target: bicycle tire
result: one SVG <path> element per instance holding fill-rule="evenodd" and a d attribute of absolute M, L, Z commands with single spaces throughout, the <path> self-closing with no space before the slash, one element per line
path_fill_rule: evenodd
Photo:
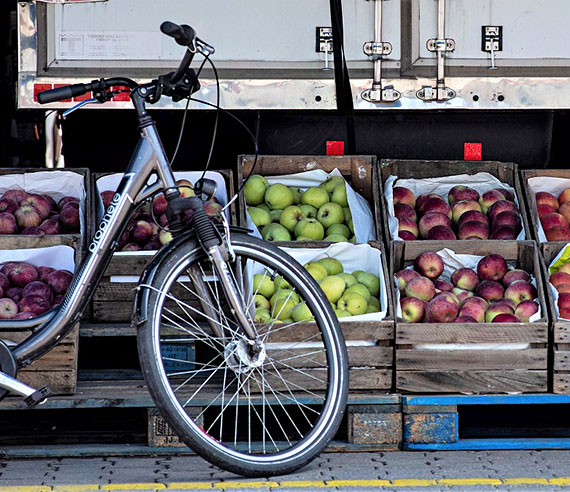
<path fill-rule="evenodd" d="M 137 326 L 140 362 L 151 395 L 163 416 L 182 441 L 204 458 L 219 467 L 247 477 L 287 474 L 306 465 L 320 453 L 335 435 L 343 417 L 348 393 L 348 357 L 339 325 L 332 308 L 316 282 L 301 265 L 274 245 L 241 233 L 231 234 L 231 245 L 238 260 L 233 265 L 237 276 L 233 278 L 243 287 L 244 297 L 251 303 L 252 291 L 245 284 L 251 285 L 251 272 L 263 269 L 263 275 L 283 275 L 314 316 L 314 323 L 279 323 L 273 322 L 263 325 L 266 356 L 261 366 L 249 367 L 247 364 L 235 363 L 242 339 L 232 331 L 232 318 L 222 316 L 221 296 L 216 298 L 220 318 L 229 332 L 227 339 L 219 340 L 196 320 L 204 316 L 189 308 L 193 304 L 186 296 L 184 301 L 177 297 L 183 293 L 188 297 L 196 294 L 189 276 L 183 276 L 191 268 L 198 268 L 206 279 L 209 259 L 195 241 L 186 241 L 166 253 L 155 270 L 146 304 L 147 319 Z M 194 361 L 174 357 L 169 344 L 185 342 L 195 348 Z M 287 337 L 298 338 L 283 347 L 272 344 Z M 238 432 L 244 436 L 242 425 L 245 418 L 248 425 L 247 439 L 237 439 Z M 207 284 L 210 294 L 219 293 L 212 278 Z M 191 379 L 198 379 L 197 388 L 190 388 Z M 181 319 L 191 312 L 184 326 Z M 239 271 L 247 273 L 238 281 Z M 313 335 L 305 336 L 302 327 Z M 219 386 L 209 395 L 210 387 Z"/>

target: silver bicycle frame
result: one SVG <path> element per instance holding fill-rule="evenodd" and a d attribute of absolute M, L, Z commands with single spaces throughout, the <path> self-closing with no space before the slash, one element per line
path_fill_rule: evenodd
<path fill-rule="evenodd" d="M 129 217 L 140 203 L 162 189 L 168 190 L 176 187 L 176 181 L 166 157 L 155 125 L 152 121 L 141 129 L 141 136 L 130 162 L 114 196 L 102 219 L 89 247 L 87 255 L 75 276 L 60 307 L 37 318 L 20 322 L 0 321 L 0 330 L 8 329 L 23 329 L 37 326 L 36 331 L 27 339 L 12 350 L 19 368 L 25 366 L 44 354 L 65 337 L 80 318 L 88 303 L 110 260 Z M 152 175 L 157 175 L 157 181 L 151 185 L 146 184 Z"/>

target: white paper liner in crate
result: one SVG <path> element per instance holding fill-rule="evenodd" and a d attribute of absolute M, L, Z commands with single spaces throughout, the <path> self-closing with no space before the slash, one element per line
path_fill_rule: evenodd
<path fill-rule="evenodd" d="M 345 180 L 348 205 L 351 210 L 355 237 L 358 244 L 366 243 L 376 239 L 374 218 L 368 201 L 354 190 Z M 322 170 L 316 170 L 286 175 L 276 176 L 265 176 L 269 184 L 281 183 L 287 186 L 297 187 L 305 190 L 310 187 L 314 187 L 318 186 L 329 177 L 336 176 L 343 177 L 337 168 L 328 173 Z M 253 233 L 257 238 L 262 236 L 246 211 L 247 226 Z"/>
<path fill-rule="evenodd" d="M 515 190 L 507 184 L 502 182 L 494 176 L 489 173 L 482 172 L 471 175 L 466 174 L 431 178 L 413 179 L 415 178 L 404 179 L 400 179 L 396 176 L 391 176 L 386 180 L 384 193 L 388 214 L 388 225 L 392 240 L 403 241 L 398 235 L 398 229 L 399 221 L 395 216 L 393 198 L 393 186 L 399 186 L 407 188 L 414 193 L 415 198 L 423 194 L 433 193 L 442 196 L 447 201 L 449 192 L 454 186 L 461 185 L 466 185 L 475 190 L 481 194 L 495 188 L 503 188 L 513 193 L 515 202 L 522 216 L 522 214 Z M 521 218 L 522 229 L 516 240 L 524 240 L 526 236 L 526 232 Z"/>
<path fill-rule="evenodd" d="M 96 210 L 97 222 L 103 217 L 104 208 L 100 193 L 104 191 L 112 190 L 116 190 L 123 176 L 123 173 L 115 173 L 100 177 L 96 183 L 97 190 L 96 197 Z M 220 173 L 213 171 L 207 171 L 204 178 L 215 180 L 217 187 L 215 196 L 221 205 L 226 205 L 228 201 L 228 194 L 224 178 Z M 190 171 L 186 172 L 173 172 L 176 180 L 185 179 L 194 184 L 202 175 L 202 171 Z M 110 276 L 110 282 L 125 283 L 137 283 L 140 277 L 136 276 Z M 143 255 L 154 256 L 157 250 L 147 251 L 121 251 L 114 253 L 114 256 L 124 256 Z M 149 181 L 149 185 L 156 181 L 156 177 L 152 177 Z M 226 216 L 229 220 L 229 211 L 225 210 Z"/>
<path fill-rule="evenodd" d="M 548 192 L 552 194 L 557 198 L 561 192 L 570 187 L 570 179 L 544 176 L 542 177 L 534 177 L 527 180 L 529 191 L 534 195 L 539 192 Z M 539 243 L 540 242 L 548 242 L 540 220 L 537 221 Z"/>
<path fill-rule="evenodd" d="M 388 309 L 388 301 L 385 278 L 383 273 L 381 257 L 381 251 L 366 244 L 355 245 L 347 243 L 335 243 L 326 248 L 281 248 L 302 265 L 311 262 L 330 257 L 337 259 L 343 264 L 344 271 L 348 273 L 359 270 L 377 275 L 380 281 L 379 299 L 381 312 L 370 313 L 343 318 L 339 321 L 344 322 L 382 321 L 386 317 Z M 250 261 L 246 268 L 249 285 L 253 285 L 253 274 L 263 273 L 264 267 L 256 262 L 253 269 Z M 374 341 L 367 342 L 359 341 L 352 342 L 346 341 L 347 346 L 375 345 Z M 312 344 L 295 343 L 295 348 L 311 348 Z"/>
<path fill-rule="evenodd" d="M 36 248 L 9 250 L 0 250 L 0 264 L 8 262 L 26 262 L 31 264 L 36 267 L 45 266 L 61 270 L 67 270 L 73 273 L 75 270 L 75 249 L 66 245 L 57 245 L 55 246 Z"/>
<path fill-rule="evenodd" d="M 443 260 L 444 266 L 444 270 L 439 278 L 450 281 L 453 272 L 461 268 L 469 268 L 476 271 L 478 262 L 484 257 L 476 255 L 459 254 L 449 249 L 445 248 L 436 252 Z M 489 343 L 467 343 L 465 344 L 422 344 L 414 345 L 414 349 L 439 350 L 479 350 L 483 349 L 502 350 L 521 350 L 529 348 L 531 344 L 525 343 L 507 343 L 503 344 Z M 402 319 L 402 312 L 400 304 L 400 292 L 397 286 L 397 279 L 394 278 L 396 295 L 396 314 L 399 319 Z M 538 307 L 538 311 L 529 318 L 529 322 L 534 322 L 542 318 L 541 311 L 542 307 L 537 300 Z M 531 283 L 537 288 L 536 280 L 533 274 L 531 277 Z M 507 262 L 508 266 L 514 268 L 514 265 L 508 265 L 512 262 Z"/>
<path fill-rule="evenodd" d="M 553 298 L 554 306 L 557 318 L 563 320 L 570 321 L 570 319 L 560 317 L 560 314 L 558 306 L 558 302 L 559 294 L 557 290 L 549 280 L 549 287 L 551 291 Z M 557 256 L 555 257 L 549 265 L 549 269 L 547 273 L 551 275 L 551 269 L 563 256 L 568 257 L 570 254 L 570 243 L 561 249 Z M 538 191 L 543 191 L 542 189 Z M 567 263 L 563 262 L 562 264 Z"/>
<path fill-rule="evenodd" d="M 56 170 L 58 171 L 41 171 L 29 173 L 13 174 L 4 175 L 0 176 L 0 194 L 12 189 L 22 190 L 28 193 L 49 195 L 57 202 L 65 196 L 71 196 L 79 199 L 80 221 L 80 233 L 84 236 L 86 227 L 85 220 L 85 205 L 86 199 L 85 176 L 79 173 L 70 171 Z"/>

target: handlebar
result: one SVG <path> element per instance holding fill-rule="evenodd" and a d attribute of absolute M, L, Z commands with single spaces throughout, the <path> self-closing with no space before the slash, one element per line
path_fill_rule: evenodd
<path fill-rule="evenodd" d="M 175 72 L 167 75 L 167 79 L 170 84 L 176 84 L 184 75 L 187 71 L 191 63 L 196 52 L 200 51 L 209 55 L 213 52 L 213 48 L 197 38 L 194 29 L 187 25 L 178 25 L 172 22 L 166 21 L 161 24 L 160 29 L 163 33 L 175 39 L 178 44 L 188 47 L 179 66 Z M 102 93 L 114 86 L 124 86 L 134 89 L 138 87 L 137 83 L 131 79 L 125 78 L 113 78 L 105 79 L 95 80 L 87 84 L 75 84 L 44 91 L 37 93 L 37 99 L 40 104 L 45 104 L 80 96 L 89 92 Z M 99 102 L 104 102 L 104 99 L 100 99 Z"/>

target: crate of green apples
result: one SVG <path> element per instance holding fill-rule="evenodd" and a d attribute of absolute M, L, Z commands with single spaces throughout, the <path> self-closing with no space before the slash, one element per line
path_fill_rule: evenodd
<path fill-rule="evenodd" d="M 39 244 L 34 247 L 20 249 L 0 250 L 0 320 L 20 320 L 31 319 L 57 307 L 65 295 L 70 285 L 80 253 L 76 240 L 71 237 L 63 237 L 56 245 L 51 237 L 52 246 L 45 247 Z M 77 352 L 79 324 L 76 324 L 70 333 L 50 352 L 18 372 L 18 378 L 28 385 L 39 387 L 47 384 L 54 393 L 67 394 L 75 392 L 77 377 Z M 0 331 L 0 339 L 9 344 L 20 342 L 30 336 L 30 331 L 8 331 Z M 38 244 L 41 238 L 34 236 L 35 240 Z"/>
<path fill-rule="evenodd" d="M 386 283 L 386 263 L 381 243 L 354 245 L 344 243 L 334 244 L 324 248 L 317 243 L 306 243 L 301 247 L 283 249 L 305 267 L 311 276 L 317 280 L 340 321 L 349 353 L 350 379 L 350 389 L 388 390 L 391 386 L 391 368 L 393 361 L 393 319 L 391 303 L 391 294 Z M 285 326 L 289 323 L 295 326 L 294 332 L 300 341 L 309 337 L 312 327 L 312 314 L 298 294 L 281 277 L 273 278 L 259 265 L 253 265 L 251 273 L 253 302 L 255 306 L 254 321 L 261 326 Z M 298 340 L 288 340 L 292 330 L 277 331 L 276 337 L 269 340 L 268 346 L 272 348 L 272 342 L 278 342 L 281 350 L 283 343 L 290 343 L 292 352 L 298 349 Z M 279 337 L 281 332 L 285 333 L 283 341 Z"/>
<path fill-rule="evenodd" d="M 118 249 L 114 254 L 94 295 L 92 305 L 93 319 L 98 322 L 130 322 L 134 295 L 134 289 L 143 270 L 160 248 L 171 240 L 172 236 L 167 230 L 168 225 L 165 214 L 167 200 L 160 193 L 153 201 L 145 203 L 130 220 L 119 242 Z M 207 203 L 205 208 L 214 221 L 234 193 L 233 182 L 233 173 L 227 170 L 207 171 L 205 178 L 216 181 L 217 189 L 214 198 Z M 95 204 L 94 208 L 96 216 L 93 222 L 94 226 L 98 224 L 115 192 L 122 178 L 122 173 L 94 175 Z M 203 175 L 198 171 L 177 172 L 175 174 L 182 196 L 193 196 L 193 183 Z M 233 225 L 236 221 L 236 209 L 233 204 L 225 210 L 226 217 Z"/>
<path fill-rule="evenodd" d="M 534 242 L 505 242 L 495 246 L 485 246 L 490 243 L 441 241 L 434 250 L 433 243 L 409 242 L 393 242 L 394 299 L 397 307 L 396 330 L 396 353 L 397 389 L 408 392 L 523 392 L 546 391 L 548 327 L 548 309 L 537 248 Z"/>
<path fill-rule="evenodd" d="M 570 243 L 552 243 L 543 245 L 543 256 L 545 263 L 547 290 L 551 318 L 553 322 L 553 338 L 554 352 L 553 375 L 553 392 L 563 394 L 570 394 L 570 349 Z"/>
<path fill-rule="evenodd" d="M 257 235 L 269 241 L 288 242 L 323 241 L 333 243 L 343 242 L 362 243 L 376 239 L 379 216 L 376 215 L 377 191 L 373 161 L 370 157 L 260 156 L 254 170 L 252 158 L 248 156 L 241 156 L 240 182 L 249 176 L 240 198 L 243 214 L 242 221 Z"/>
<path fill-rule="evenodd" d="M 384 211 L 388 226 L 387 231 L 388 240 L 404 241 L 427 240 L 523 240 L 530 234 L 524 205 L 517 176 L 517 169 L 514 164 L 490 162 L 471 163 L 443 161 L 386 161 L 381 168 L 384 193 Z"/>

